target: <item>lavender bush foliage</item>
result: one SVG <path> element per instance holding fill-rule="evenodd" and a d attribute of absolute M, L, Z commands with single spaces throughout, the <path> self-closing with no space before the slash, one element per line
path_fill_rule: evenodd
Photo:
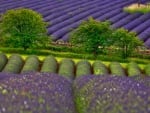
<path fill-rule="evenodd" d="M 148 76 L 136 76 L 132 77 L 129 77 L 145 85 L 150 87 L 150 77 Z"/>
<path fill-rule="evenodd" d="M 0 102 L 0 113 L 75 113 L 75 109 L 73 101 L 72 87 L 70 81 L 62 77 L 55 74 L 38 73 L 34 73 L 18 75 L 12 75 L 6 74 L 8 75 L 3 74 L 0 74 Z"/>
<path fill-rule="evenodd" d="M 74 94 L 76 106 L 78 113 L 150 113 L 150 85 L 146 84 L 141 81 L 138 81 L 138 79 L 127 77 L 100 76 L 94 76 L 90 75 L 92 76 L 84 76 L 76 79 L 74 83 L 74 90 L 75 94 Z M 146 78 L 149 79 L 150 81 L 150 78 Z"/>

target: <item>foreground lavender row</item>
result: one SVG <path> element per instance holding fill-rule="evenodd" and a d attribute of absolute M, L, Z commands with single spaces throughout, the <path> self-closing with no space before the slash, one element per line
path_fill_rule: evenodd
<path fill-rule="evenodd" d="M 75 80 L 74 84 L 75 100 L 75 104 L 77 105 L 77 109 L 78 113 L 150 113 L 150 78 L 146 78 L 140 81 L 137 81 L 133 79 L 135 78 L 119 77 L 114 77 L 102 76 L 104 77 L 96 76 L 85 76 L 79 78 Z"/>
<path fill-rule="evenodd" d="M 75 110 L 73 99 L 72 88 L 72 83 L 68 80 L 60 76 L 53 74 L 47 74 L 33 73 L 31 74 L 26 74 L 19 76 L 12 75 L 0 74 L 0 98 L 1 102 L 0 103 L 0 112 L 3 113 L 76 113 Z"/>
<path fill-rule="evenodd" d="M 0 112 L 3 113 L 101 113 L 149 113 L 150 111 L 150 105 L 149 107 L 150 101 L 150 78 L 148 77 L 144 79 L 140 78 L 119 77 L 99 76 L 88 75 L 83 77 L 80 77 L 74 81 L 71 81 L 61 76 L 55 74 L 35 73 L 31 73 L 19 75 L 8 74 L 0 73 Z"/>
<path fill-rule="evenodd" d="M 42 14 L 44 18 L 44 20 L 50 23 L 50 24 L 47 29 L 48 29 L 48 34 L 53 36 L 53 40 L 57 40 L 61 39 L 65 41 L 68 41 L 69 36 L 68 35 L 71 30 L 75 28 L 80 24 L 82 20 L 86 20 L 90 16 L 94 17 L 95 19 L 103 21 L 108 20 L 111 22 L 113 28 L 118 28 L 123 27 L 131 31 L 137 32 L 137 34 L 141 40 L 143 40 L 145 44 L 149 49 L 150 47 L 150 14 L 141 14 L 139 13 L 131 14 L 124 12 L 123 11 L 123 7 L 129 5 L 133 3 L 137 3 L 137 0 L 114 0 L 112 3 L 112 0 L 41 0 L 12 0 L 1 0 L 0 3 L 0 13 L 3 13 L 9 9 L 19 8 L 20 7 L 29 8 L 34 10 Z M 148 0 L 141 0 L 142 3 L 148 2 Z"/>

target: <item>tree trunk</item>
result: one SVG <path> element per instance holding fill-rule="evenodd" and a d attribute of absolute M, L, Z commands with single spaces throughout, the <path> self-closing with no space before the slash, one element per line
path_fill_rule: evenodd
<path fill-rule="evenodd" d="M 126 58 L 125 47 L 123 47 L 122 50 L 122 58 L 125 59 Z"/>
<path fill-rule="evenodd" d="M 94 51 L 93 54 L 95 61 L 97 57 L 97 55 L 98 55 L 96 51 Z"/>
<path fill-rule="evenodd" d="M 28 48 L 24 47 L 24 51 L 28 50 L 26 49 Z"/>
<path fill-rule="evenodd" d="M 23 47 L 23 48 L 25 52 L 28 48 L 25 44 Z"/>
<path fill-rule="evenodd" d="M 123 43 L 121 50 L 122 48 L 122 58 L 125 59 L 126 57 L 126 45 Z"/>
<path fill-rule="evenodd" d="M 138 7 L 140 7 L 140 0 L 138 0 Z"/>
<path fill-rule="evenodd" d="M 128 46 L 126 44 L 125 49 L 125 56 L 127 59 L 128 55 Z"/>

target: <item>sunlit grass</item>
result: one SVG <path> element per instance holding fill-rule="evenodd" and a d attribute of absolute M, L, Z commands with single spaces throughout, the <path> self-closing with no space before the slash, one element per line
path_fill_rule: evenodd
<path fill-rule="evenodd" d="M 123 8 L 124 11 L 130 13 L 138 13 L 136 12 L 143 13 L 149 13 L 150 11 L 150 4 L 139 4 L 141 5 L 135 4 L 131 4 L 131 5 Z"/>

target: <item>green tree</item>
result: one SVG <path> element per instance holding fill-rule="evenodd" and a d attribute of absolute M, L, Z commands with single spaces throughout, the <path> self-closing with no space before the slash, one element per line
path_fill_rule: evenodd
<path fill-rule="evenodd" d="M 72 31 L 70 35 L 70 42 L 74 45 L 80 48 L 80 49 L 83 48 L 86 52 L 94 54 L 95 56 L 99 53 L 101 52 L 102 54 L 105 50 L 105 47 L 111 45 L 111 40 L 110 36 L 112 32 L 112 30 L 110 28 L 110 23 L 108 22 L 101 22 L 96 20 L 95 21 L 92 17 L 87 20 L 89 21 L 83 21 L 79 26 L 79 27 Z"/>
<path fill-rule="evenodd" d="M 128 57 L 134 52 L 135 48 L 137 48 L 137 47 L 142 45 L 143 44 L 142 41 L 141 41 L 136 37 L 136 33 L 132 32 L 127 32 L 129 31 L 122 28 L 120 28 L 113 32 L 112 37 L 113 37 L 115 48 L 116 46 L 121 53 L 121 55 L 123 58 L 127 58 Z"/>
<path fill-rule="evenodd" d="M 23 47 L 24 49 L 25 50 L 30 47 L 47 42 L 48 42 L 48 38 L 46 32 L 46 27 L 47 23 L 43 21 L 43 19 L 41 15 L 34 11 L 29 9 L 25 9 L 21 8 L 22 9 L 8 10 L 4 15 L 3 13 L 0 23 L 1 44 L 2 42 L 5 46 L 18 47 Z"/>

